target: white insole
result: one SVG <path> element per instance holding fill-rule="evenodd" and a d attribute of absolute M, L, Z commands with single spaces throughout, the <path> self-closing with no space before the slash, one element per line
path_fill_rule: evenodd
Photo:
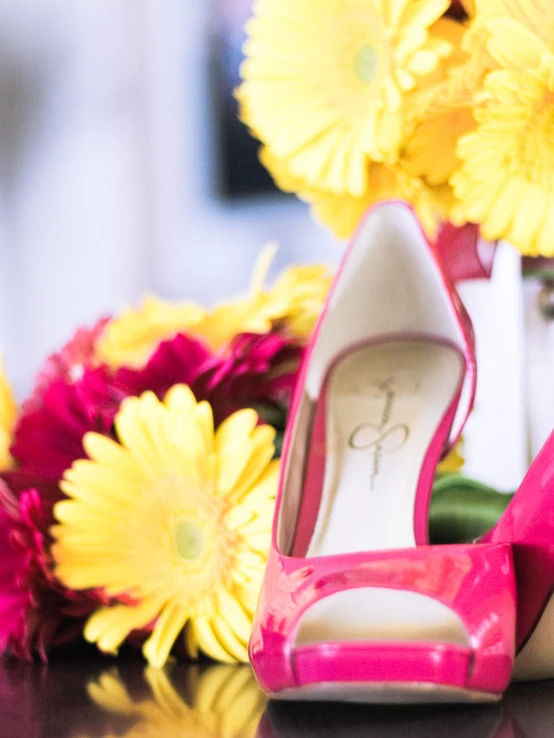
<path fill-rule="evenodd" d="M 458 352 L 447 345 L 413 340 L 378 344 L 360 348 L 346 355 L 332 370 L 326 389 L 326 446 L 325 471 L 321 502 L 313 535 L 306 556 L 319 556 L 361 551 L 415 547 L 414 512 L 419 477 L 425 455 L 441 421 L 454 399 L 460 385 L 462 365 Z M 466 643 L 467 639 L 460 621 L 450 609 L 432 599 L 414 593 L 372 588 L 361 588 L 336 594 L 322 600 L 304 614 L 296 642 L 385 638 L 397 640 L 436 640 Z"/>

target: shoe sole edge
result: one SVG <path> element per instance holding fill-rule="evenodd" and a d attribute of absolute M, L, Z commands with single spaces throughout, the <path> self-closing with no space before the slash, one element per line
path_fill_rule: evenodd
<path fill-rule="evenodd" d="M 454 686 L 423 682 L 371 683 L 362 682 L 352 683 L 327 682 L 305 685 L 267 694 L 270 699 L 288 701 L 328 701 L 379 704 L 414 704 L 437 703 L 488 703 L 497 702 L 502 698 L 502 694 L 478 691 Z"/>

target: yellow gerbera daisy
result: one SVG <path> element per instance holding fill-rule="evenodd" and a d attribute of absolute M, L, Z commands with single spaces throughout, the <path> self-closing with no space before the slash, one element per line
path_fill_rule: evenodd
<path fill-rule="evenodd" d="M 401 164 L 390 166 L 373 162 L 368 163 L 368 173 L 369 187 L 363 196 L 336 195 L 317 188 L 310 188 L 307 183 L 293 176 L 288 168 L 288 160 L 278 159 L 268 147 L 263 147 L 260 152 L 260 159 L 270 172 L 278 187 L 284 191 L 294 193 L 311 205 L 315 217 L 331 229 L 338 238 L 349 238 L 355 231 L 366 211 L 374 204 L 391 199 L 401 199 L 410 202 L 414 207 L 428 235 L 433 236 L 437 230 L 439 208 L 434 201 L 432 193 L 419 178 L 410 175 Z"/>
<path fill-rule="evenodd" d="M 187 670 L 186 695 L 179 693 L 164 671 L 147 668 L 143 674 L 152 694 L 139 700 L 131 698 L 124 682 L 115 669 L 103 673 L 98 680 L 87 685 L 87 691 L 93 703 L 106 712 L 133 717 L 136 723 L 125 734 L 127 738 L 151 736 L 158 738 L 184 737 L 211 738 L 254 738 L 267 701 L 264 695 L 256 683 L 252 670 L 247 666 L 218 665 L 205 668 L 201 671 L 197 666 Z"/>
<path fill-rule="evenodd" d="M 206 312 L 194 303 L 174 304 L 152 296 L 147 296 L 139 308 L 127 307 L 119 316 L 108 323 L 98 342 L 96 351 L 98 360 L 116 368 L 122 365 L 140 366 L 148 359 L 154 347 L 162 340 L 183 331 L 192 332 L 202 321 Z"/>
<path fill-rule="evenodd" d="M 485 85 L 491 100 L 476 113 L 478 127 L 476 131 L 465 136 L 459 141 L 458 154 L 462 161 L 462 167 L 451 179 L 455 194 L 460 203 L 456 219 L 481 223 L 483 236 L 490 240 L 501 238 L 509 240 L 524 254 L 554 256 L 554 211 L 552 204 L 554 195 L 554 56 L 543 53 L 538 67 L 529 69 L 530 47 L 513 47 L 512 64 L 519 63 L 519 68 L 495 71 L 488 75 Z"/>
<path fill-rule="evenodd" d="M 0 362 L 0 472 L 10 469 L 13 465 L 13 460 L 9 452 L 12 440 L 17 413 L 17 406 L 10 386 L 4 371 L 3 363 Z"/>
<path fill-rule="evenodd" d="M 194 334 L 204 338 L 214 349 L 218 348 L 241 332 L 266 333 L 277 323 L 282 331 L 302 340 L 308 338 L 320 314 L 330 286 L 332 278 L 329 268 L 324 265 L 304 265 L 289 267 L 277 279 L 272 287 L 268 289 L 264 288 L 264 282 L 277 247 L 271 244 L 262 251 L 255 268 L 251 282 L 250 294 L 245 299 L 219 306 L 205 316 L 204 320 L 195 329 Z M 234 315 L 234 320 L 229 321 L 228 315 Z"/>
<path fill-rule="evenodd" d="M 245 45 L 246 60 L 240 70 L 244 81 L 240 91 L 243 120 L 278 157 L 287 159 L 291 173 L 313 187 L 360 197 L 368 190 L 368 157 L 378 161 L 394 161 L 398 154 L 404 127 L 403 94 L 415 88 L 419 78 L 431 72 L 453 48 L 447 40 L 430 36 L 429 29 L 449 7 L 447 0 L 328 0 L 259 0 L 254 4 L 255 16 L 246 27 L 250 38 Z"/>
<path fill-rule="evenodd" d="M 138 309 L 129 308 L 107 325 L 97 347 L 98 358 L 113 368 L 123 366 L 140 367 L 146 362 L 161 340 L 169 339 L 181 331 L 206 341 L 216 351 L 238 334 L 246 332 L 264 334 L 269 332 L 277 322 L 283 330 L 302 340 L 310 334 L 321 311 L 331 280 L 330 270 L 324 265 L 289 267 L 278 279 L 272 288 L 265 288 L 263 283 L 276 249 L 270 244 L 261 253 L 254 270 L 250 293 L 247 297 L 217 306 L 211 311 L 203 310 L 193 303 L 177 304 L 167 302 L 148 296 Z"/>
<path fill-rule="evenodd" d="M 179 633 L 186 627 L 185 646 L 192 657 L 200 650 L 220 661 L 247 661 L 247 646 L 253 613 L 268 552 L 279 461 L 272 461 L 275 431 L 270 426 L 257 426 L 257 414 L 250 408 L 230 416 L 214 433 L 211 406 L 205 402 L 197 403 L 189 388 L 178 384 L 161 403 L 151 392 L 124 401 L 114 423 L 120 444 L 95 433 L 86 434 L 84 444 L 89 459 L 76 461 L 60 485 L 70 499 L 59 502 L 53 511 L 60 524 L 52 527 L 57 577 L 71 589 L 103 588 L 109 596 L 129 595 L 138 603 L 100 608 L 89 618 L 84 631 L 85 638 L 107 652 L 115 652 L 132 630 L 156 623 L 142 650 L 150 665 L 162 667 Z"/>

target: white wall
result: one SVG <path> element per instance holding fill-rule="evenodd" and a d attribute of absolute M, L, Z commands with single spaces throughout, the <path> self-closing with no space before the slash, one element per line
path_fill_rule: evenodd
<path fill-rule="evenodd" d="M 9 359 L 9 368 L 20 390 L 26 389 L 41 358 L 69 335 L 75 326 L 152 290 L 172 298 L 210 300 L 245 288 L 256 252 L 270 238 L 282 242 L 274 269 L 288 261 L 337 260 L 341 251 L 330 236 L 311 221 L 303 204 L 263 200 L 232 206 L 213 196 L 214 145 L 209 106 L 210 39 L 214 16 L 209 3 L 164 0 L 2 0 L 0 14 L 0 343 Z"/>

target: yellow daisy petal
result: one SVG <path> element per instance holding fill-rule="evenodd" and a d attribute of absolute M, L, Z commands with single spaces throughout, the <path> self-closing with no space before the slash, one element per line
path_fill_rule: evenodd
<path fill-rule="evenodd" d="M 487 47 L 490 54 L 501 67 L 525 72 L 529 68 L 538 66 L 543 54 L 549 51 L 546 45 L 528 29 L 511 18 L 497 18 L 487 22 L 487 29 L 490 35 Z"/>
<path fill-rule="evenodd" d="M 546 213 L 543 225 L 538 234 L 535 243 L 530 250 L 531 255 L 543 255 L 547 257 L 554 257 L 554 208 L 549 207 L 546 212 Z"/>
<path fill-rule="evenodd" d="M 252 617 L 257 605 L 259 595 L 259 591 L 258 587 L 254 587 L 246 579 L 244 583 L 237 583 L 236 586 L 237 592 L 239 593 L 241 602 L 244 609 L 248 616 Z M 260 585 L 261 583 L 261 575 L 260 577 Z"/>
<path fill-rule="evenodd" d="M 224 613 L 227 622 L 232 631 L 243 645 L 246 646 L 250 637 L 251 625 L 249 617 L 241 606 L 238 600 L 226 590 L 221 589 L 216 596 L 219 612 Z"/>
<path fill-rule="evenodd" d="M 489 24 L 497 19 L 508 19 L 518 24 L 531 33 L 551 52 L 554 47 L 554 7 L 550 0 L 498 0 L 475 0 L 477 13 L 477 20 L 485 25 L 490 36 L 495 29 Z M 520 40 L 520 36 L 512 38 L 516 41 Z M 518 54 L 519 50 L 514 49 L 514 53 Z"/>
<path fill-rule="evenodd" d="M 266 500 L 271 500 L 277 489 L 278 480 L 280 472 L 280 460 L 276 459 L 271 461 L 264 473 L 259 477 L 257 481 L 247 493 L 242 496 L 241 500 L 241 504 L 246 505 L 254 505 L 258 502 Z"/>
<path fill-rule="evenodd" d="M 169 409 L 179 411 L 185 413 L 196 410 L 197 406 L 196 400 L 192 391 L 188 386 L 180 385 L 174 385 L 167 393 L 164 399 L 165 404 Z"/>
<path fill-rule="evenodd" d="M 234 663 L 237 661 L 236 657 L 227 651 L 215 634 L 211 623 L 207 618 L 202 617 L 195 618 L 191 627 L 194 638 L 197 642 L 199 647 L 209 656 L 214 659 L 226 663 Z"/>
<path fill-rule="evenodd" d="M 150 624 L 157 614 L 158 603 L 147 601 L 133 607 L 124 605 L 118 605 L 107 608 L 102 608 L 91 615 L 86 623 L 83 633 L 85 639 L 92 643 L 96 643 L 101 650 L 108 653 L 117 653 L 118 648 L 132 630 L 143 628 Z"/>
<path fill-rule="evenodd" d="M 546 215 L 554 196 L 554 148 L 552 144 L 552 132 L 554 124 L 554 56 L 543 55 L 539 67 L 525 72 L 502 70 L 491 73 L 486 83 L 490 99 L 479 111 L 476 131 L 461 138 L 458 148 L 461 166 L 450 179 L 462 214 L 467 220 L 481 223 L 483 236 L 490 239 L 502 238 L 511 242 L 524 254 L 550 254 L 549 241 L 554 235 L 550 228 L 550 222 Z"/>
<path fill-rule="evenodd" d="M 246 439 L 250 437 L 256 426 L 257 420 L 257 415 L 255 411 L 249 408 L 245 408 L 235 413 L 224 421 L 219 427 L 216 432 L 215 439 L 215 449 L 219 453 L 233 445 L 240 447 Z"/>
<path fill-rule="evenodd" d="M 3 365 L 0 361 L 0 472 L 9 470 L 13 465 L 13 460 L 9 452 L 12 441 L 12 437 L 17 414 L 17 405 L 10 386 L 6 377 Z"/>
<path fill-rule="evenodd" d="M 150 665 L 155 668 L 160 668 L 164 666 L 175 641 L 187 621 L 188 614 L 179 603 L 170 602 L 166 605 L 158 619 L 151 635 L 145 643 L 142 650 L 145 657 Z"/>
<path fill-rule="evenodd" d="M 135 468 L 128 450 L 116 443 L 111 439 L 103 435 L 91 432 L 85 435 L 83 440 L 83 444 L 88 457 L 114 468 L 124 470 L 125 475 L 132 474 Z"/>
<path fill-rule="evenodd" d="M 248 650 L 244 643 L 239 640 L 226 620 L 220 617 L 214 617 L 212 624 L 213 631 L 216 635 L 219 642 L 224 646 L 225 650 L 239 662 L 248 663 Z"/>
<path fill-rule="evenodd" d="M 268 549 L 270 544 L 271 538 L 270 530 L 267 530 L 256 532 L 249 530 L 248 544 L 251 550 L 264 554 Z"/>
<path fill-rule="evenodd" d="M 243 495 L 250 491 L 267 468 L 274 454 L 273 442 L 277 433 L 273 427 L 267 425 L 263 425 L 255 428 L 251 435 L 251 447 L 250 456 L 247 464 L 243 467 L 240 477 L 237 478 L 234 484 L 233 497 L 233 501 L 241 499 Z M 273 447 L 273 454 L 269 455 Z"/>
<path fill-rule="evenodd" d="M 445 184 L 456 170 L 460 163 L 456 149 L 457 143 L 461 136 L 473 130 L 476 125 L 471 107 L 453 107 L 449 105 L 437 105 L 428 109 L 425 115 L 420 119 L 408 141 L 403 154 L 403 160 L 409 170 L 416 176 L 422 177 L 426 183 L 432 186 L 439 186 Z M 436 142 L 440 142 L 440 156 L 437 156 Z"/>

